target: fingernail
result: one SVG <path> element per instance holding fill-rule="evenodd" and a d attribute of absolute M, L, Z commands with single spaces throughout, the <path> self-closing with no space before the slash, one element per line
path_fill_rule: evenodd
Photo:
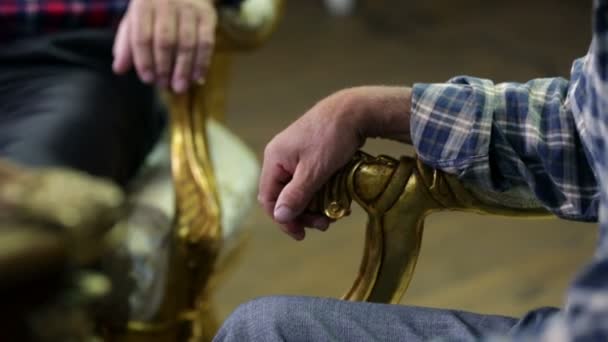
<path fill-rule="evenodd" d="M 175 92 L 180 93 L 186 90 L 186 89 L 188 85 L 185 79 L 181 78 L 179 78 L 173 82 L 173 87 Z"/>
<path fill-rule="evenodd" d="M 286 223 L 290 221 L 295 218 L 295 214 L 293 210 L 284 205 L 279 207 L 274 210 L 274 218 L 277 222 L 282 223 Z"/>
<path fill-rule="evenodd" d="M 142 80 L 146 83 L 152 83 L 154 80 L 154 75 L 151 71 L 147 70 L 149 71 L 144 71 L 142 74 Z"/>

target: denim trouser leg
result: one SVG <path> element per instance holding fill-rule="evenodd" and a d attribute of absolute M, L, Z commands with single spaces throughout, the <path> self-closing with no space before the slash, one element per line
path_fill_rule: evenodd
<path fill-rule="evenodd" d="M 460 311 L 425 308 L 408 306 L 349 302 L 332 299 L 299 297 L 268 297 L 255 300 L 241 306 L 227 319 L 214 341 L 316 341 L 426 341 L 437 339 L 448 341 L 470 341 L 489 334 L 508 334 L 521 327 L 522 322 L 515 318 L 492 315 L 482 315 Z M 527 322 L 534 324 L 539 319 L 527 318 Z M 552 313 L 557 309 L 548 309 L 547 313 Z"/>

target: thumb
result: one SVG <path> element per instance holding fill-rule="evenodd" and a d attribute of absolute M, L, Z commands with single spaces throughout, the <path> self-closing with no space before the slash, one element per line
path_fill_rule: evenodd
<path fill-rule="evenodd" d="M 304 212 L 314 194 L 320 186 L 321 180 L 316 177 L 311 177 L 310 169 L 299 163 L 291 180 L 282 190 L 277 199 L 273 215 L 275 220 L 279 223 L 285 224 L 292 221 Z"/>

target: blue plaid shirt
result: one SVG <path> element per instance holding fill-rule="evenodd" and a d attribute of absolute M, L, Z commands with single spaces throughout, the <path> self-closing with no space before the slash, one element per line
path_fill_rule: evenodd
<path fill-rule="evenodd" d="M 608 341 L 608 35 L 608 0 L 595 0 L 593 18 L 593 39 L 586 57 L 574 61 L 570 81 L 560 78 L 536 79 L 524 84 L 511 83 L 495 84 L 488 80 L 469 77 L 457 77 L 444 84 L 416 84 L 413 90 L 411 134 L 420 158 L 427 164 L 456 175 L 465 182 L 493 191 L 504 191 L 516 187 L 526 186 L 551 212 L 562 218 L 585 221 L 599 221 L 600 233 L 595 258 L 580 273 L 571 286 L 564 309 L 523 334 L 510 338 L 549 341 Z"/>

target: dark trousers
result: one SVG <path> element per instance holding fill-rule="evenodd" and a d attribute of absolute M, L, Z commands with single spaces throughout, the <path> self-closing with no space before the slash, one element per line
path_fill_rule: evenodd
<path fill-rule="evenodd" d="M 113 74 L 111 67 L 112 57 L 113 32 L 92 30 L 64 33 L 24 39 L 9 43 L 0 44 L 0 157 L 31 167 L 69 167 L 112 180 L 124 186 L 134 174 L 158 138 L 165 122 L 165 115 L 155 90 L 139 81 L 134 73 L 119 77 Z"/>

